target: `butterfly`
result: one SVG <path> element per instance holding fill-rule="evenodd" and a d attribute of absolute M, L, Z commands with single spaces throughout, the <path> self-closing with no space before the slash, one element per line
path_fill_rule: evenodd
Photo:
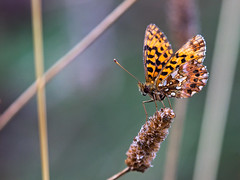
<path fill-rule="evenodd" d="M 138 81 L 139 90 L 144 96 L 149 95 L 151 99 L 147 101 L 143 101 L 143 105 L 147 117 L 147 112 L 144 103 L 151 102 L 155 102 L 157 108 L 156 101 L 163 101 L 166 97 L 169 98 L 173 97 L 180 98 L 187 98 L 192 96 L 196 93 L 202 90 L 202 88 L 206 85 L 208 78 L 209 74 L 206 68 L 203 64 L 205 58 L 206 48 L 206 44 L 204 39 L 201 35 L 197 35 L 193 37 L 187 42 L 174 54 L 171 46 L 167 38 L 161 30 L 154 24 L 151 24 L 147 26 L 145 34 L 143 50 L 143 60 L 145 75 L 145 83 L 140 82 L 139 80 L 118 63 L 116 59 L 114 61 L 122 68 Z"/>
<path fill-rule="evenodd" d="M 206 48 L 206 44 L 204 38 L 200 35 L 196 35 L 185 44 L 174 54 L 171 46 L 167 38 L 161 30 L 154 24 L 150 24 L 146 29 L 144 42 L 143 53 L 143 59 L 145 75 L 146 82 L 144 83 L 138 82 L 138 86 L 140 91 L 144 96 L 149 95 L 151 100 L 144 102 L 158 101 L 162 101 L 166 97 L 187 98 L 192 96 L 196 93 L 202 90 L 202 88 L 206 85 L 208 78 L 208 72 L 206 68 L 203 63 L 205 56 Z"/>

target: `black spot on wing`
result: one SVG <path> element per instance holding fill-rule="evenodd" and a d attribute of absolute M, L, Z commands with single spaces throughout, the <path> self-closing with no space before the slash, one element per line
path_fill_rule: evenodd
<path fill-rule="evenodd" d="M 166 74 L 167 76 L 168 72 L 163 72 L 165 71 L 161 72 L 161 75 L 165 76 Z"/>
<path fill-rule="evenodd" d="M 166 64 L 165 62 L 162 62 L 162 63 L 163 68 Z"/>
<path fill-rule="evenodd" d="M 157 51 L 155 52 L 158 57 L 159 57 L 163 54 L 161 53 Z"/>
<path fill-rule="evenodd" d="M 191 89 L 192 88 L 195 88 L 196 86 L 196 84 L 190 84 Z"/>
<path fill-rule="evenodd" d="M 171 64 L 177 64 L 177 62 L 175 61 L 170 61 Z"/>
<path fill-rule="evenodd" d="M 147 31 L 152 35 L 153 35 L 152 31 Z"/>
<path fill-rule="evenodd" d="M 161 69 L 156 68 L 155 71 L 156 72 L 158 72 L 159 73 Z"/>
<path fill-rule="evenodd" d="M 156 64 L 158 67 L 161 63 L 157 58 L 156 63 Z"/>
<path fill-rule="evenodd" d="M 174 70 L 174 68 L 173 67 L 169 65 L 169 66 L 164 67 L 168 69 L 169 67 L 170 70 Z"/>
<path fill-rule="evenodd" d="M 154 66 L 155 66 L 155 63 L 150 60 L 148 60 L 147 59 L 146 64 L 150 64 Z"/>
<path fill-rule="evenodd" d="M 187 89 L 187 94 L 188 92 L 191 96 L 192 90 L 191 89 Z"/>
<path fill-rule="evenodd" d="M 147 50 L 152 49 L 147 45 L 145 45 L 144 48 L 144 50 Z"/>
<path fill-rule="evenodd" d="M 156 53 L 157 51 L 157 46 L 156 48 L 155 46 L 151 48 L 151 50 L 155 50 Z"/>
<path fill-rule="evenodd" d="M 153 72 L 153 68 L 151 67 L 147 67 L 147 71 L 152 72 Z"/>
<path fill-rule="evenodd" d="M 184 57 L 181 61 L 183 63 L 187 62 L 186 61 Z"/>

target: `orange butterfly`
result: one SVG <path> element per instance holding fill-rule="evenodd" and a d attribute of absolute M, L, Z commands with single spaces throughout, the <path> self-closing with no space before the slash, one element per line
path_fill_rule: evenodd
<path fill-rule="evenodd" d="M 150 24 L 147 28 L 145 34 L 144 45 L 143 49 L 145 77 L 146 81 L 145 83 L 141 83 L 138 79 L 138 86 L 141 93 L 145 96 L 148 94 L 152 100 L 144 101 L 143 102 L 144 109 L 147 115 L 144 103 L 148 102 L 157 101 L 162 101 L 166 97 L 187 98 L 192 96 L 196 93 L 202 90 L 202 88 L 206 85 L 208 78 L 208 73 L 206 68 L 203 64 L 204 58 L 205 58 L 206 46 L 204 39 L 201 35 L 196 35 L 185 44 L 174 54 L 170 44 L 167 39 L 163 32 L 154 24 Z M 115 59 L 114 61 L 126 71 Z M 134 76 L 127 71 L 131 75 L 136 79 Z"/>

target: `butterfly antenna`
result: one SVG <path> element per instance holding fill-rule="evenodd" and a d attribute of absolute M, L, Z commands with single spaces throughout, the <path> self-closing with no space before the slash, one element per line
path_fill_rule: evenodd
<path fill-rule="evenodd" d="M 115 58 L 114 61 L 114 62 L 124 70 L 135 79 L 139 82 L 140 82 L 136 77 L 129 72 L 121 65 L 120 64 Z"/>

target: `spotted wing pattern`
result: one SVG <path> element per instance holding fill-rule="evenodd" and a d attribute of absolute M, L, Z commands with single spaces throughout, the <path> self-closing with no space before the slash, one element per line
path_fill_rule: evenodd
<path fill-rule="evenodd" d="M 171 46 L 163 32 L 159 30 L 159 28 L 154 24 L 150 24 L 147 28 L 145 34 L 144 45 L 143 50 L 144 60 L 144 64 L 145 76 L 146 82 L 154 83 L 155 78 L 157 77 L 159 73 L 165 65 L 169 60 L 173 53 Z"/>
<path fill-rule="evenodd" d="M 203 61 L 205 57 L 206 47 L 206 45 L 204 39 L 201 35 L 196 35 L 186 43 L 183 47 L 178 50 L 175 54 L 167 63 L 162 70 L 158 75 L 156 79 L 155 78 L 155 83 L 156 87 L 162 86 L 163 83 L 162 83 L 165 78 L 166 78 L 172 73 L 176 70 L 178 70 L 180 66 L 182 66 L 187 62 L 188 62 L 192 61 L 197 63 L 198 64 L 202 64 Z M 189 66 L 191 64 L 190 62 Z"/>
<path fill-rule="evenodd" d="M 161 88 L 165 93 L 167 97 L 187 98 L 192 96 L 196 93 L 202 90 L 202 88 L 206 85 L 208 78 L 208 72 L 206 68 L 202 63 L 202 62 L 195 59 L 189 61 L 182 65 L 167 77 L 163 82 L 164 85 Z"/>

